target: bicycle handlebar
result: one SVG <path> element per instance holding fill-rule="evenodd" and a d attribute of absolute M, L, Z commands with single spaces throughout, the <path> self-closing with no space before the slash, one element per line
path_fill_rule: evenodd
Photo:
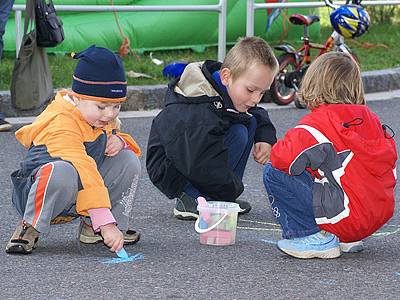
<path fill-rule="evenodd" d="M 338 8 L 340 5 L 335 4 L 334 5 L 333 0 L 324 0 L 325 4 L 329 7 L 333 8 L 334 9 Z M 360 6 L 362 1 L 363 0 L 346 0 L 345 6 L 346 5 L 347 5 L 351 3 L 352 4 Z"/>
<path fill-rule="evenodd" d="M 329 7 L 330 7 L 334 9 L 338 8 L 336 7 L 339 7 L 334 5 L 332 0 L 324 0 L 325 4 Z M 345 0 L 348 1 L 350 0 Z"/>

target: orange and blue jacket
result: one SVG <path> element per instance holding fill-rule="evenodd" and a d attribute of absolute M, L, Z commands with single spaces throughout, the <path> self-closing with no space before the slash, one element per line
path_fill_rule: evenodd
<path fill-rule="evenodd" d="M 113 133 L 124 139 L 130 150 L 134 151 L 138 157 L 141 153 L 140 148 L 130 135 L 121 133 L 117 127 L 117 122 L 113 122 L 102 129 L 93 127 L 86 122 L 76 107 L 63 98 L 68 91 L 60 91 L 49 105 L 36 119 L 32 124 L 23 127 L 16 132 L 16 138 L 25 148 L 29 149 L 27 155 L 21 163 L 21 168 L 11 175 L 14 186 L 13 197 L 13 204 L 19 212 L 23 215 L 30 187 L 33 182 L 33 176 L 41 166 L 52 161 L 62 160 L 71 163 L 79 174 L 79 188 L 76 201 L 76 210 L 78 214 L 88 215 L 88 209 L 99 208 L 111 208 L 108 191 L 99 172 L 99 168 L 104 160 L 107 137 Z"/>

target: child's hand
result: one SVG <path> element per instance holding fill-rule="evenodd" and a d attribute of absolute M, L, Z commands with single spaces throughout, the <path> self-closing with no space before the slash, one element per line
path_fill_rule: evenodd
<path fill-rule="evenodd" d="M 271 145 L 265 142 L 257 142 L 259 143 L 255 143 L 253 149 L 253 156 L 255 161 L 261 164 L 266 164 L 269 160 L 270 154 L 272 147 Z"/>
<path fill-rule="evenodd" d="M 123 141 L 114 134 L 113 134 L 108 137 L 105 151 L 105 155 L 108 156 L 114 156 L 118 154 L 124 147 L 124 145 Z"/>
<path fill-rule="evenodd" d="M 103 238 L 104 244 L 105 244 L 109 247 L 111 251 L 116 252 L 120 250 L 123 247 L 124 243 L 124 238 L 122 233 L 117 227 L 115 224 L 108 224 L 100 227 L 101 234 Z"/>

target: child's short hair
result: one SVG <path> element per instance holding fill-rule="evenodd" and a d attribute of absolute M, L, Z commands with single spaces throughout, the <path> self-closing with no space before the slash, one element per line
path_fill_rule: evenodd
<path fill-rule="evenodd" d="M 232 79 L 234 80 L 244 73 L 248 68 L 257 63 L 260 63 L 271 68 L 272 71 L 277 71 L 279 66 L 276 58 L 271 47 L 267 43 L 266 41 L 258 37 L 246 37 L 244 38 L 239 38 L 237 43 L 230 49 L 225 58 L 221 68 L 228 68 L 231 72 Z"/>
<path fill-rule="evenodd" d="M 365 104 L 363 83 L 361 77 L 361 72 L 357 62 L 349 54 L 338 52 L 328 52 L 318 57 L 310 66 L 306 72 L 301 84 L 300 95 L 303 102 L 311 109 L 315 108 L 324 103 L 329 104 Z"/>

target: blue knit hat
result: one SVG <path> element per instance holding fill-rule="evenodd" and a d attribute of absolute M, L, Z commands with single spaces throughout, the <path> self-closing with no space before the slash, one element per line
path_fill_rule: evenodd
<path fill-rule="evenodd" d="M 72 88 L 73 93 L 86 99 L 104 102 L 121 102 L 126 100 L 126 88 L 127 84 L 124 70 L 122 62 L 119 56 L 115 54 L 108 49 L 93 45 L 85 50 L 74 55 L 73 58 L 80 59 L 75 69 L 73 77 Z"/>

